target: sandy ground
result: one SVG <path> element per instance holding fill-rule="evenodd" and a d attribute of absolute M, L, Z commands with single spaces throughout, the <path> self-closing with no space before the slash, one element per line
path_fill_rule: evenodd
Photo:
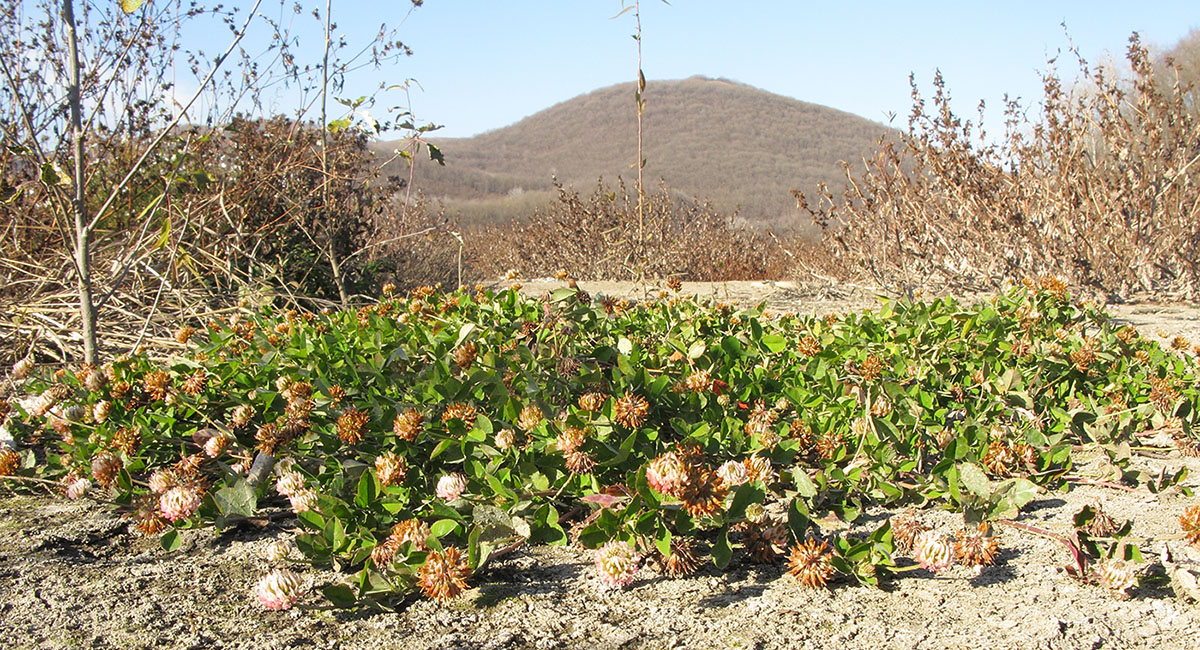
<path fill-rule="evenodd" d="M 154 541 L 138 538 L 99 504 L 0 493 L 0 643 L 6 648 L 710 648 L 921 648 L 1021 649 L 1114 648 L 1193 649 L 1200 638 L 1200 606 L 1177 593 L 1157 556 L 1164 542 L 1152 543 L 1141 585 L 1126 598 L 1074 578 L 1062 571 L 1070 557 L 1058 542 L 1011 528 L 999 527 L 1000 563 L 977 572 L 960 566 L 938 576 L 918 570 L 875 590 L 839 580 L 825 590 L 805 590 L 778 566 L 760 566 L 738 559 L 723 573 L 710 565 L 694 577 L 670 581 L 645 569 L 628 591 L 603 591 L 591 570 L 589 552 L 571 547 L 527 547 L 492 564 L 463 597 L 448 604 L 412 599 L 396 611 L 345 613 L 312 594 L 289 612 L 266 612 L 253 601 L 252 586 L 268 565 L 263 554 L 270 541 L 294 535 L 290 520 L 218 534 L 210 529 L 184 531 L 184 548 L 168 555 Z M 1024 509 L 1019 522 L 1060 532 L 1070 529 L 1072 515 L 1085 505 L 1099 503 L 1114 517 L 1135 519 L 1134 535 L 1157 538 L 1178 533 L 1178 515 L 1199 500 L 1172 489 L 1157 495 L 1081 485 L 1067 492 L 1044 493 Z M 868 289 L 803 293 L 786 284 L 731 283 L 684 288 L 738 304 L 766 300 L 770 309 L 819 314 L 872 307 L 878 303 Z M 1200 342 L 1200 310 L 1190 306 L 1141 304 L 1117 306 L 1113 311 L 1149 335 L 1185 336 Z M 1200 489 L 1200 460 L 1171 457 L 1134 460 L 1150 472 L 1189 466 L 1188 487 Z M 962 524 L 956 513 L 933 510 L 920 515 L 948 532 Z M 1179 541 L 1167 542 L 1179 563 L 1200 562 L 1200 553 Z M 641 293 L 624 284 L 581 283 L 591 293 Z M 295 567 L 316 587 L 337 578 L 297 562 Z M 1097 465 L 1096 459 L 1079 458 L 1081 473 Z M 525 283 L 530 292 L 545 290 L 538 282 Z"/>

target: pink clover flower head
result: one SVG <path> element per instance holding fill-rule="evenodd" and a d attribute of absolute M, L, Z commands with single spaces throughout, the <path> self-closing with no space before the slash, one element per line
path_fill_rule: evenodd
<path fill-rule="evenodd" d="M 720 466 L 717 471 L 718 476 L 729 486 L 739 486 L 749 481 L 749 474 L 744 464 L 738 461 L 730 460 Z"/>
<path fill-rule="evenodd" d="M 466 477 L 459 473 L 450 473 L 452 474 L 443 475 L 439 480 L 436 487 L 436 493 L 438 497 L 447 501 L 452 501 L 459 498 L 465 490 L 467 486 L 467 482 Z"/>
<path fill-rule="evenodd" d="M 615 540 L 611 540 L 596 550 L 594 563 L 597 574 L 604 586 L 611 588 L 623 588 L 631 584 L 639 568 L 638 556 L 633 546 L 626 542 Z"/>
<path fill-rule="evenodd" d="M 318 502 L 318 495 L 315 489 L 307 488 L 303 488 L 292 492 L 289 496 L 289 500 L 294 513 L 298 514 L 302 512 L 315 510 Z"/>
<path fill-rule="evenodd" d="M 196 512 L 202 502 L 203 496 L 197 487 L 186 485 L 179 485 L 168 489 L 159 498 L 159 509 L 163 516 L 171 522 L 175 522 L 189 517 Z"/>
<path fill-rule="evenodd" d="M 931 572 L 936 573 L 946 570 L 953 564 L 954 558 L 953 546 L 949 537 L 932 530 L 921 533 L 914 542 L 914 559 L 925 569 Z"/>
<path fill-rule="evenodd" d="M 289 609 L 297 602 L 303 594 L 303 585 L 300 576 L 294 572 L 287 569 L 275 569 L 263 576 L 256 585 L 256 595 L 259 602 L 265 609 L 276 611 Z"/>
<path fill-rule="evenodd" d="M 295 493 L 305 488 L 305 478 L 296 470 L 287 469 L 280 473 L 275 486 L 278 493 L 284 496 L 291 496 Z"/>
<path fill-rule="evenodd" d="M 87 494 L 92 485 L 91 481 L 85 478 L 79 478 L 69 483 L 65 491 L 67 498 L 73 500 L 78 500 Z"/>

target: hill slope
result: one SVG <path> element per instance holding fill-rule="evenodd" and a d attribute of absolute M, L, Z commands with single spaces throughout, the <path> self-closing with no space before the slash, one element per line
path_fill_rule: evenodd
<path fill-rule="evenodd" d="M 892 130 L 882 125 L 845 112 L 791 99 L 734 82 L 695 77 L 680 81 L 659 81 L 648 84 L 644 149 L 647 162 L 645 174 L 648 192 L 662 177 L 673 191 L 697 199 L 708 198 L 725 211 L 741 205 L 741 216 L 752 222 L 786 227 L 797 222 L 791 188 L 811 192 L 819 181 L 839 188 L 843 181 L 840 160 L 856 162 L 875 149 L 878 137 Z M 636 124 L 632 83 L 600 89 L 556 105 L 512 125 L 470 138 L 435 140 L 448 160 L 445 169 L 425 162 L 418 167 L 415 185 L 428 195 L 445 201 L 451 212 L 461 212 L 466 221 L 489 221 L 524 215 L 552 198 L 552 175 L 586 193 L 602 177 L 611 183 L 619 175 L 628 180 L 636 177 Z M 408 176 L 402 163 L 396 162 L 388 172 Z M 394 143 L 377 143 L 377 151 L 391 151 Z"/>

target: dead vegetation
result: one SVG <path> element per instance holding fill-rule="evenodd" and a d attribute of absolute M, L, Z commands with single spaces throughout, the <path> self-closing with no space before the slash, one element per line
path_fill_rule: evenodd
<path fill-rule="evenodd" d="M 1069 93 L 1053 70 L 1044 75 L 1043 111 L 1039 121 L 1027 120 L 1013 101 L 1006 108 L 1006 135 L 994 144 L 979 128 L 952 113 L 942 78 L 936 78 L 931 106 L 913 86 L 914 105 L 906 135 L 899 144 L 881 143 L 880 152 L 859 170 L 847 165 L 848 188 L 838 197 L 825 190 L 814 202 L 796 192 L 800 204 L 822 228 L 829 253 L 881 285 L 905 291 L 921 285 L 964 290 L 996 287 L 1006 278 L 1055 274 L 1107 297 L 1151 296 L 1196 299 L 1200 294 L 1200 127 L 1190 86 L 1176 78 L 1165 84 L 1135 34 L 1126 52 L 1133 76 L 1127 82 L 1106 68 L 1092 68 L 1075 53 L 1089 87 Z"/>
<path fill-rule="evenodd" d="M 588 197 L 557 183 L 558 200 L 526 221 L 483 229 L 473 233 L 471 251 L 472 270 L 482 277 L 497 277 L 510 268 L 519 269 L 524 275 L 547 277 L 561 268 L 582 279 L 628 279 L 677 277 L 682 280 L 722 281 L 779 278 L 787 274 L 787 253 L 767 233 L 737 226 L 734 219 L 718 212 L 708 203 L 676 199 L 664 185 L 656 192 L 646 194 L 644 204 L 644 228 L 638 227 L 636 194 L 620 178 L 614 187 L 601 181 Z"/>

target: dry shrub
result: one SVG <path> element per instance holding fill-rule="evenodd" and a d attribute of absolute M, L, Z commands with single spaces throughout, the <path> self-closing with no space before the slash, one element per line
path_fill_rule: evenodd
<path fill-rule="evenodd" d="M 1134 75 L 1129 83 L 1102 69 L 1091 69 L 1080 56 L 1078 61 L 1091 89 L 1070 95 L 1052 70 L 1043 76 L 1044 108 L 1040 122 L 1030 124 L 1014 101 L 1008 103 L 1006 136 L 997 145 L 952 113 L 941 76 L 936 77 L 932 111 L 913 86 L 914 105 L 907 132 L 900 143 L 881 142 L 881 151 L 856 175 L 846 166 L 850 184 L 839 198 L 824 189 L 815 207 L 797 192 L 799 203 L 824 230 L 824 240 L 833 255 L 862 270 L 880 285 L 906 290 L 922 284 L 964 290 L 996 287 L 1005 278 L 1054 274 L 1114 298 L 1146 294 L 1194 299 L 1200 296 L 1200 124 L 1188 101 L 1188 85 L 1156 83 L 1153 66 L 1135 34 L 1126 53 Z"/>
<path fill-rule="evenodd" d="M 458 245 L 445 218 L 418 198 L 407 206 L 398 197 L 401 180 L 380 178 L 360 132 L 345 130 L 328 136 L 330 177 L 324 180 L 319 164 L 320 129 L 289 118 L 235 119 L 220 130 L 180 129 L 122 198 L 123 208 L 98 224 L 92 249 L 93 276 L 106 352 L 125 352 L 148 337 L 168 341 L 179 324 L 199 324 L 241 302 L 319 309 L 339 299 L 330 258 L 336 259 L 350 292 L 377 296 L 379 286 L 390 280 L 403 287 L 456 280 Z M 0 187 L 7 188 L 1 203 L 0 274 L 0 363 L 10 364 L 35 345 L 44 358 L 65 359 L 77 354 L 78 308 L 66 226 L 34 169 L 5 149 L 0 150 Z M 117 176 L 128 163 L 118 152 L 137 151 L 140 141 L 105 140 L 91 161 L 92 174 L 101 179 Z M 157 211 L 142 219 L 144 207 L 157 199 Z M 328 183 L 327 206 L 321 205 L 321 184 Z"/>
<path fill-rule="evenodd" d="M 600 181 L 591 195 L 586 198 L 554 181 L 559 193 L 558 200 L 523 223 L 479 229 L 469 236 L 472 272 L 493 277 L 512 267 L 529 276 L 547 276 L 562 268 L 581 279 L 605 279 L 609 280 L 674 277 L 699 281 L 751 280 L 783 277 L 787 261 L 785 251 L 765 233 L 735 226 L 734 219 L 719 213 L 708 203 L 677 199 L 664 187 L 644 197 L 643 218 L 639 223 L 637 197 L 619 178 L 615 189 Z"/>
<path fill-rule="evenodd" d="M 401 199 L 396 199 L 392 208 L 380 218 L 374 241 L 365 243 L 370 252 L 364 265 L 372 270 L 376 280 L 379 284 L 390 282 L 402 290 L 424 285 L 456 286 L 462 283 L 460 268 L 463 249 L 457 234 L 458 226 L 446 216 L 443 207 L 433 208 L 423 194 L 418 193 L 407 206 Z"/>

